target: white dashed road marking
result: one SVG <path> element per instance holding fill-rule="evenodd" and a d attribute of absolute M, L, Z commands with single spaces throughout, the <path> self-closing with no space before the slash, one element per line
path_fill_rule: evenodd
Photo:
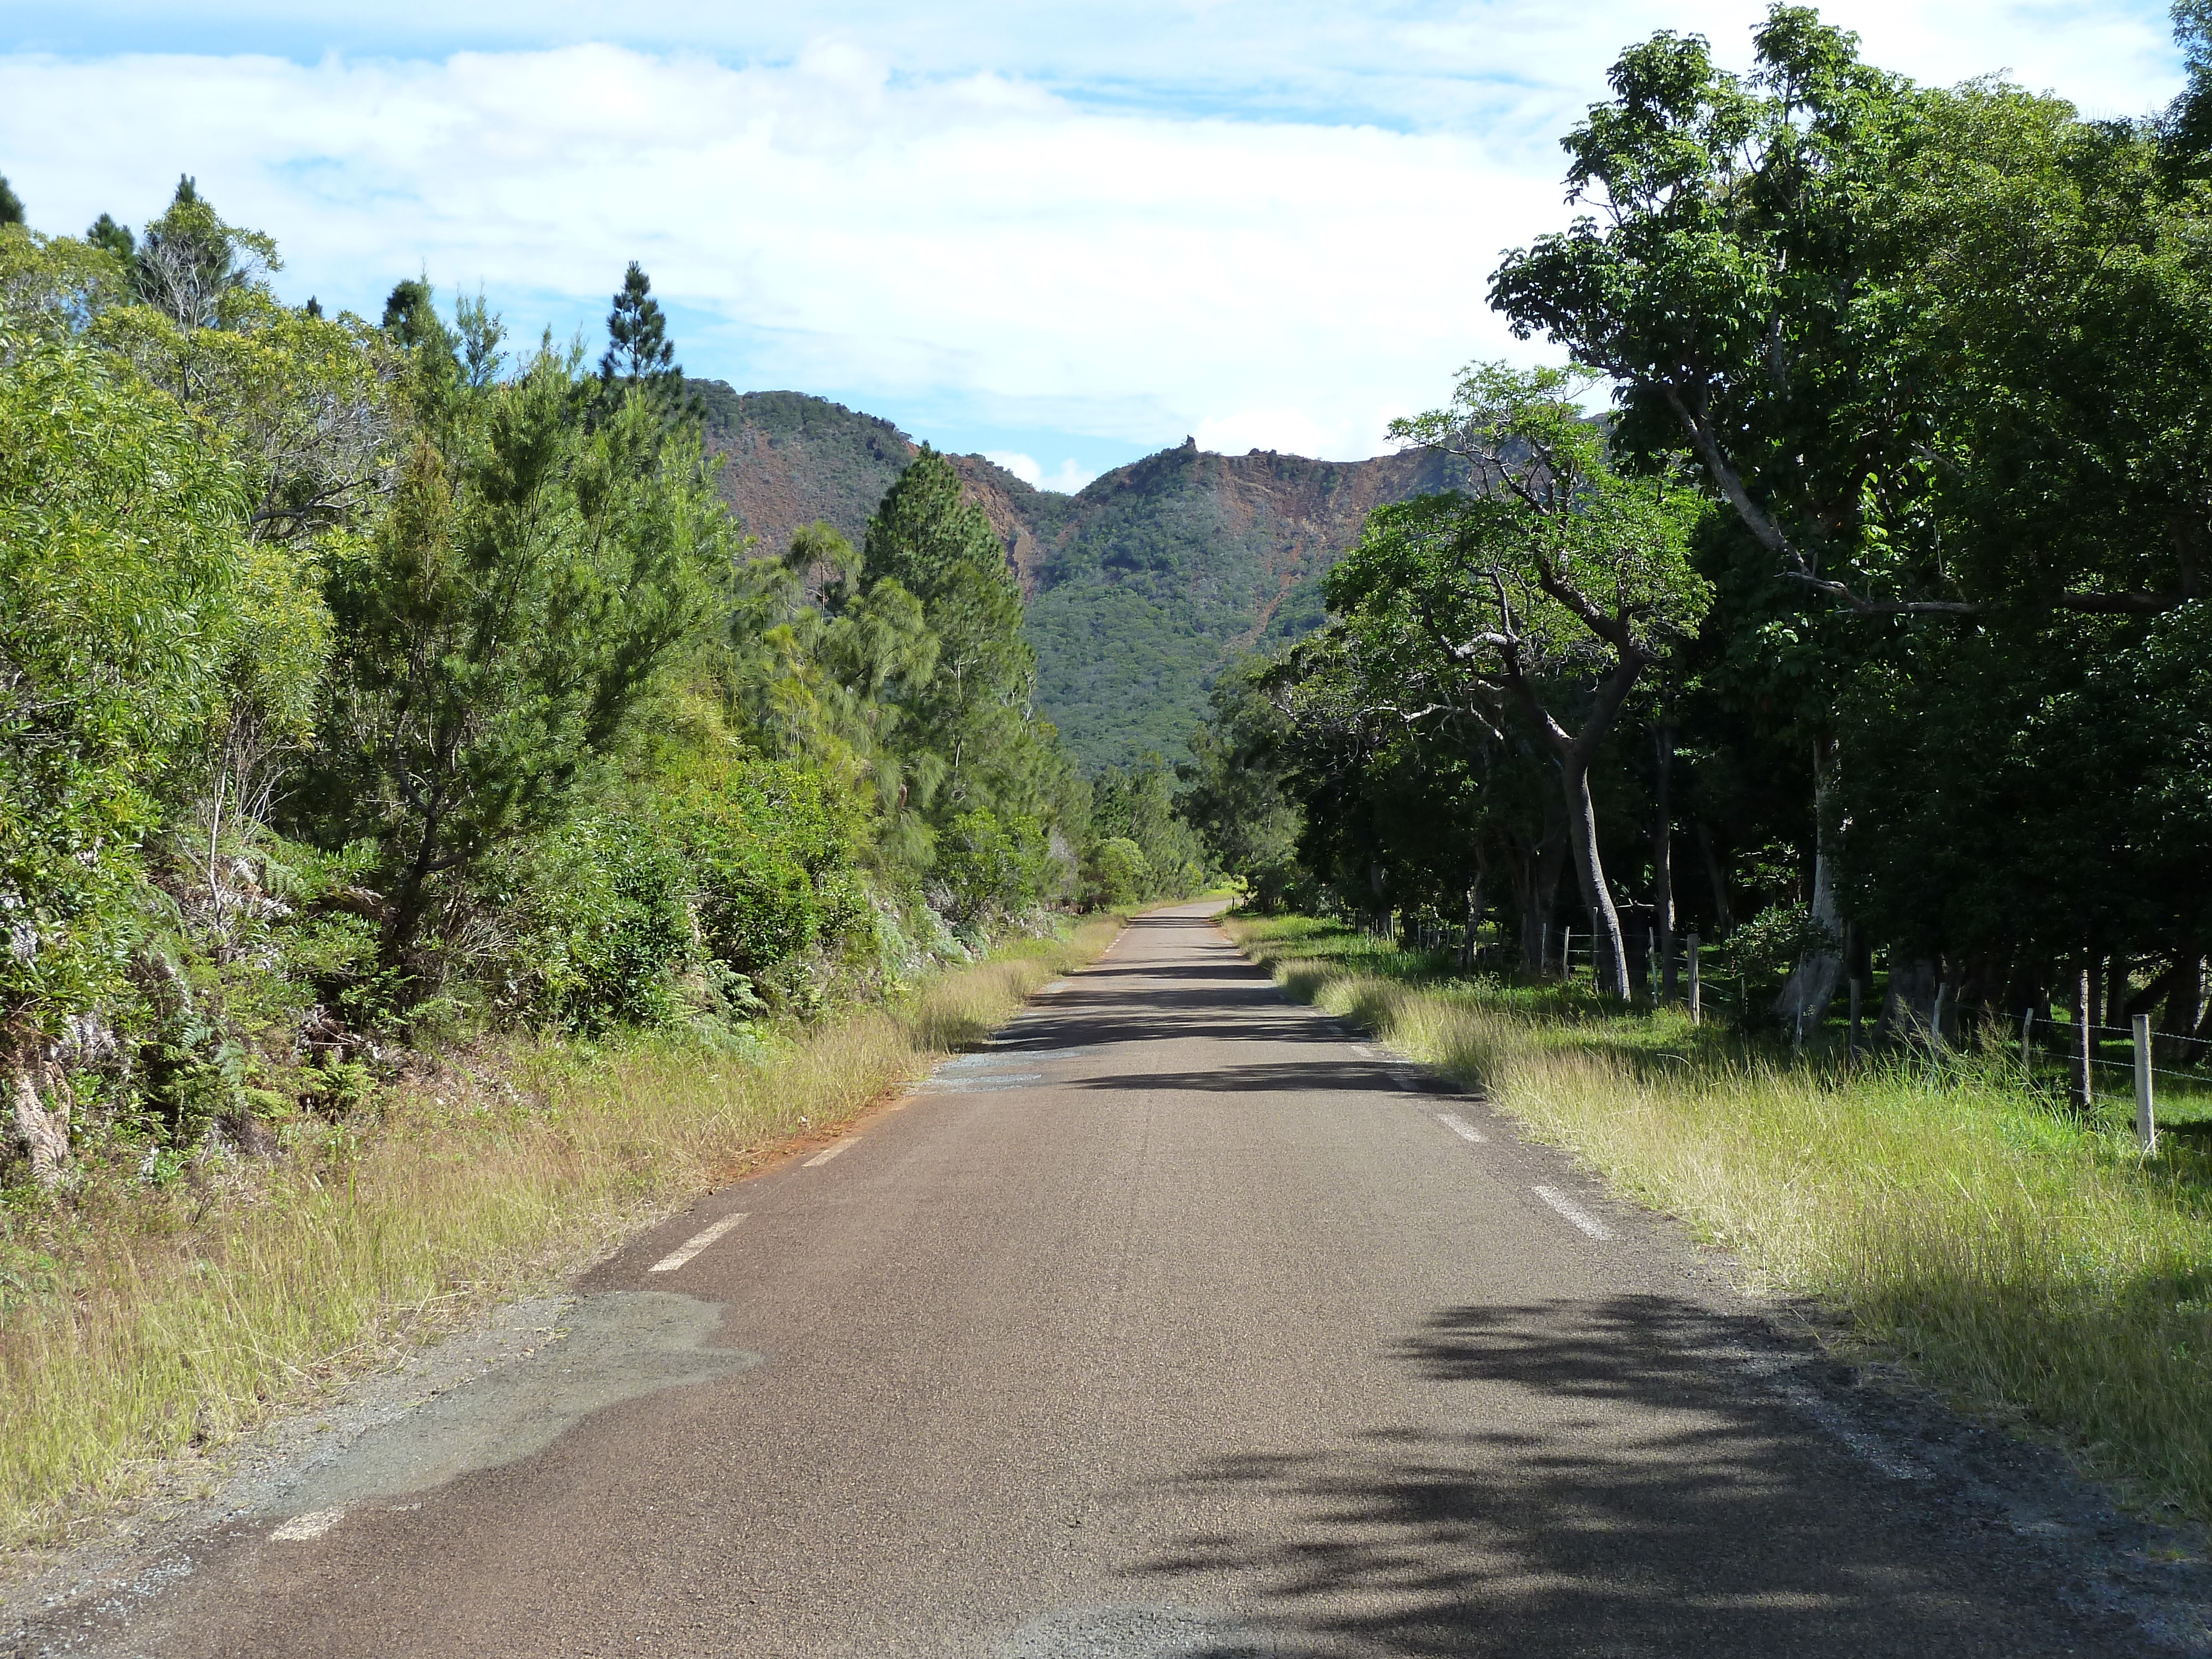
<path fill-rule="evenodd" d="M 1548 1185 L 1537 1185 L 1533 1189 L 1536 1195 L 1567 1221 L 1594 1239 L 1603 1241 L 1612 1238 L 1611 1230 L 1572 1200 Z"/>
<path fill-rule="evenodd" d="M 1453 1132 L 1471 1143 L 1484 1144 L 1487 1138 L 1479 1130 L 1457 1115 L 1450 1113 L 1437 1114 L 1438 1121 Z"/>
<path fill-rule="evenodd" d="M 670 1272 L 681 1267 L 746 1218 L 745 1212 L 730 1215 L 704 1229 L 676 1250 L 653 1265 L 649 1271 L 658 1273 Z"/>
<path fill-rule="evenodd" d="M 272 1541 L 308 1541 L 320 1537 L 343 1519 L 345 1512 L 341 1507 L 302 1514 L 282 1524 L 268 1534 Z"/>
<path fill-rule="evenodd" d="M 837 1142 L 804 1163 L 802 1168 L 813 1168 L 823 1164 L 838 1156 L 855 1142 L 858 1137 Z"/>

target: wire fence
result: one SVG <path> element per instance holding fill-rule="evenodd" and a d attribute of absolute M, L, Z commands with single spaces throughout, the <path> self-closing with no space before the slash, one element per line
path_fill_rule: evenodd
<path fill-rule="evenodd" d="M 2134 1096 L 2139 1133 L 2147 1147 L 2154 1140 L 2158 1090 L 2212 1107 L 2212 1038 L 2185 1031 L 2151 1031 L 2147 1016 L 2126 1028 L 2094 1022 L 2085 1028 L 2058 1010 L 2025 1009 L 2016 1029 L 2021 1080 L 2042 1093 L 2063 1083 L 2076 1105 L 2086 1109 Z M 1470 937 L 1465 923 L 1431 917 L 1364 918 L 1361 931 L 1395 948 L 1455 957 L 1462 969 L 1526 971 L 1533 943 L 1540 975 L 1605 994 L 1613 988 L 1601 981 L 1607 957 L 1593 929 L 1543 923 L 1533 940 L 1510 939 L 1502 927 Z M 1686 1007 L 1694 1019 L 1712 1016 L 1755 1024 L 1775 1011 L 1760 1008 L 1745 975 L 1719 969 L 1697 933 L 1680 934 L 1662 945 L 1656 929 L 1625 928 L 1623 942 L 1632 1000 L 1655 1007 L 1667 1002 Z M 1879 1044 L 1953 1055 L 1989 1044 L 1995 1030 L 1961 1041 L 1956 988 L 1938 984 L 1929 1008 L 1891 1000 L 1887 988 L 1871 1009 L 1872 982 L 1846 980 L 1837 1000 L 1849 1007 L 1842 1037 L 1850 1060 Z M 1826 1036 L 1831 1015 L 1809 1024 L 1802 1017 L 1790 1034 L 1794 1050 Z"/>

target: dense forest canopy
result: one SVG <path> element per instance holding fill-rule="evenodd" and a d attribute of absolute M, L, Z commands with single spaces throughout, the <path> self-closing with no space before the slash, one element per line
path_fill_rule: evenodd
<path fill-rule="evenodd" d="M 1255 888 L 1480 944 L 1510 933 L 1523 971 L 1549 971 L 1562 935 L 1595 936 L 1599 986 L 1623 994 L 1684 927 L 1729 940 L 1722 960 L 1757 1018 L 1818 1022 L 1840 982 L 1887 968 L 1891 1023 L 2009 1018 L 2058 999 L 2103 1024 L 2152 1011 L 2167 1032 L 2203 1030 L 2212 915 L 2212 605 L 2205 589 L 2212 510 L 2212 40 L 2202 5 L 2176 9 L 2191 83 L 2160 118 L 2115 123 L 1992 78 L 1933 89 L 1881 70 L 1810 9 L 1777 4 L 1756 32 L 1751 73 L 1723 70 L 1701 36 L 1663 31 L 1620 55 L 1607 99 L 1565 138 L 1571 223 L 1504 258 L 1489 294 L 1521 337 L 1547 341 L 1611 391 L 1611 409 L 1582 421 L 1564 382 L 1477 366 L 1453 406 L 1397 427 L 1403 443 L 1476 459 L 1483 475 L 1460 493 L 1380 513 L 1329 586 L 1330 623 L 1314 638 L 1224 681 L 1188 781 L 1190 812 Z"/>
<path fill-rule="evenodd" d="M 399 281 L 377 322 L 276 299 L 275 241 L 228 223 L 188 178 L 163 216 L 136 232 L 104 215 L 82 238 L 36 234 L 9 193 L 0 231 L 0 1057 L 15 1152 L 51 1188 L 88 1155 L 142 1160 L 157 1176 L 189 1156 L 272 1144 L 295 1120 L 345 1110 L 404 1045 L 507 1024 L 582 1034 L 641 1028 L 743 1050 L 768 1026 L 878 995 L 1053 906 L 1143 901 L 1200 879 L 1193 836 L 1171 811 L 1109 811 L 1094 834 L 1089 787 L 1031 704 L 1036 673 L 1020 593 L 992 531 L 944 459 L 926 449 L 892 478 L 859 550 L 824 525 L 762 549 L 720 501 L 693 392 L 643 269 L 625 271 L 598 361 L 549 338 L 518 349 L 482 295 L 441 305 L 425 280 Z"/>

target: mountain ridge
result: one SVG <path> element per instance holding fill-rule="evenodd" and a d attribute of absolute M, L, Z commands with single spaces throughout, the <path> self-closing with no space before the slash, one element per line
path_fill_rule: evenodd
<path fill-rule="evenodd" d="M 1037 701 L 1088 768 L 1128 763 L 1154 750 L 1173 761 L 1205 713 L 1206 692 L 1222 668 L 1248 650 L 1300 638 L 1322 623 L 1321 582 L 1376 507 L 1462 483 L 1463 464 L 1420 450 L 1340 463 L 1255 448 L 1241 457 L 1200 450 L 1190 439 L 1107 471 L 1073 495 L 1036 489 L 981 455 L 947 455 L 997 533 L 1029 603 L 1029 633 L 1039 657 Z M 859 545 L 875 504 L 921 445 L 890 421 L 792 391 L 738 393 L 721 382 L 702 382 L 708 450 L 723 459 L 721 495 L 767 550 L 781 550 L 800 525 L 824 520 Z"/>

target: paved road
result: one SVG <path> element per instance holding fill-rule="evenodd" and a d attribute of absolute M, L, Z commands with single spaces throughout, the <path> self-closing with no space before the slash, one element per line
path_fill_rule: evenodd
<path fill-rule="evenodd" d="M 1243 963 L 1200 908 L 1146 917 L 1099 963 L 833 1152 L 725 1190 L 591 1274 L 565 1340 L 360 1442 L 267 1514 L 240 1520 L 194 1547 L 191 1573 L 103 1627 L 106 1650 L 179 1656 L 903 1656 L 1216 1659 L 1248 1655 L 1948 1656 L 2121 1652 L 2032 1585 L 2010 1587 L 1903 1481 L 1725 1356 L 1747 1331 L 1668 1225 L 1619 1206 L 1472 1102 L 1425 1091 Z"/>

